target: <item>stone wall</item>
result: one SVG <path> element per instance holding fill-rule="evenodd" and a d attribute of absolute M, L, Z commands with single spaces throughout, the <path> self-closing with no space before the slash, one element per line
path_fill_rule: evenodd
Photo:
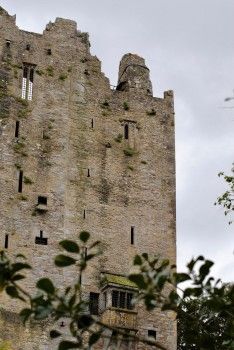
<path fill-rule="evenodd" d="M 90 232 L 94 240 L 101 240 L 105 248 L 104 253 L 99 262 L 92 265 L 86 273 L 83 283 L 86 292 L 99 292 L 99 276 L 102 271 L 124 275 L 128 273 L 134 254 L 146 252 L 158 254 L 175 262 L 176 241 L 175 230 L 175 168 L 173 91 L 166 91 L 163 98 L 153 97 L 149 71 L 141 57 L 130 54 L 125 55 L 120 64 L 119 79 L 117 89 L 111 90 L 109 81 L 101 71 L 101 62 L 90 54 L 88 34 L 79 31 L 74 21 L 57 18 L 55 23 L 49 23 L 42 35 L 20 30 L 15 23 L 15 17 L 0 9 L 0 109 L 0 197 L 1 226 L 0 247 L 4 248 L 6 234 L 9 240 L 7 250 L 10 255 L 20 252 L 27 256 L 34 269 L 28 276 L 27 287 L 32 293 L 35 280 L 45 275 L 51 277 L 58 286 L 74 281 L 75 271 L 61 271 L 53 266 L 53 258 L 59 251 L 58 242 L 63 239 L 77 239 L 78 233 L 84 229 Z M 152 328 L 157 330 L 157 339 L 172 350 L 176 348 L 176 328 L 172 315 L 165 313 L 147 313 L 139 306 L 137 321 L 137 328 L 142 335 Z M 17 316 L 3 317 L 0 324 L 4 328 L 3 338 L 11 336 L 9 330 L 13 329 L 15 350 L 52 349 L 52 345 L 47 345 L 46 334 L 44 342 L 33 326 L 25 331 L 19 325 Z M 24 65 L 34 69 L 32 101 L 21 100 L 23 72 Z M 9 313 L 18 312 L 19 306 L 5 296 L 1 304 Z M 40 213 L 37 209 L 38 196 L 47 197 L 46 211 Z M 48 245 L 35 245 L 35 237 L 40 236 L 40 230 L 48 240 Z M 18 192 L 20 170 L 23 174 L 22 194 Z M 134 227 L 134 244 L 131 244 L 131 227 Z M 17 121 L 19 130 L 15 138 Z M 22 343 L 17 342 L 19 336 Z"/>

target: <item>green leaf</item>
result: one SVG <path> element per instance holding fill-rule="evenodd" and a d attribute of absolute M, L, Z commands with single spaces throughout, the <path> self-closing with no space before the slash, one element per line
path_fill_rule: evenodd
<path fill-rule="evenodd" d="M 144 278 L 141 274 L 132 274 L 130 275 L 129 276 L 129 280 L 133 282 L 141 289 L 145 289 L 147 288 L 147 284 L 145 283 Z"/>
<path fill-rule="evenodd" d="M 23 320 L 24 324 L 25 323 L 33 312 L 31 309 L 27 308 L 26 308 L 22 310 L 21 309 L 20 316 Z"/>
<path fill-rule="evenodd" d="M 7 286 L 6 289 L 6 293 L 12 298 L 19 298 L 19 294 L 17 289 L 15 288 L 17 287 L 11 286 Z"/>
<path fill-rule="evenodd" d="M 81 231 L 79 237 L 80 240 L 84 243 L 85 243 L 89 240 L 90 236 L 89 232 L 85 231 Z"/>
<path fill-rule="evenodd" d="M 68 341 L 62 341 L 59 345 L 59 346 L 58 350 L 65 350 L 79 348 L 79 344 L 74 342 Z"/>
<path fill-rule="evenodd" d="M 147 253 L 143 253 L 142 256 L 147 262 L 149 258 Z"/>
<path fill-rule="evenodd" d="M 13 276 L 12 281 L 15 281 L 13 282 L 21 280 L 25 278 L 25 276 L 20 274 L 17 274 Z"/>
<path fill-rule="evenodd" d="M 142 261 L 141 256 L 137 255 L 134 257 L 134 265 L 142 265 Z"/>
<path fill-rule="evenodd" d="M 53 294 L 55 292 L 55 288 L 51 280 L 47 278 L 43 278 L 39 280 L 36 285 L 38 289 L 40 289 L 44 291 L 49 294 Z"/>
<path fill-rule="evenodd" d="M 176 280 L 178 284 L 186 281 L 191 279 L 189 275 L 185 273 L 176 273 L 175 276 Z"/>
<path fill-rule="evenodd" d="M 70 298 L 69 302 L 69 306 L 70 308 L 75 304 L 76 300 L 76 294 L 75 294 Z"/>
<path fill-rule="evenodd" d="M 210 268 L 212 267 L 214 263 L 212 261 L 208 260 L 206 260 L 204 264 L 200 267 L 199 272 L 200 282 L 202 282 L 209 273 L 210 272 Z"/>
<path fill-rule="evenodd" d="M 100 338 L 101 336 L 101 332 L 98 332 L 94 333 L 90 336 L 89 341 L 89 346 L 91 346 L 97 342 Z"/>
<path fill-rule="evenodd" d="M 53 339 L 61 336 L 61 333 L 56 330 L 51 330 L 50 333 L 50 337 Z"/>
<path fill-rule="evenodd" d="M 74 253 L 79 253 L 80 250 L 78 244 L 76 242 L 69 240 L 64 240 L 60 242 L 59 245 L 63 247 L 67 252 Z"/>
<path fill-rule="evenodd" d="M 66 267 L 72 265 L 73 265 L 77 262 L 76 261 L 75 259 L 68 256 L 62 255 L 63 254 L 56 256 L 55 259 L 55 265 L 59 267 Z"/>
<path fill-rule="evenodd" d="M 78 327 L 81 329 L 86 329 L 90 327 L 94 322 L 93 318 L 89 315 L 83 315 L 79 317 L 78 322 Z"/>
<path fill-rule="evenodd" d="M 19 262 L 17 263 L 13 263 L 12 266 L 12 272 L 14 273 L 23 269 L 31 269 L 31 266 L 29 264 L 23 263 L 19 263 Z"/>

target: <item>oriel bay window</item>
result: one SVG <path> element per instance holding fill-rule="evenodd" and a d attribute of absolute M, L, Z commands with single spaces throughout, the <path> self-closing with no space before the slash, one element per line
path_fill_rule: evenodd
<path fill-rule="evenodd" d="M 133 306 L 132 301 L 133 297 L 133 293 L 128 292 L 115 290 L 112 290 L 112 307 L 123 309 L 133 310 Z"/>

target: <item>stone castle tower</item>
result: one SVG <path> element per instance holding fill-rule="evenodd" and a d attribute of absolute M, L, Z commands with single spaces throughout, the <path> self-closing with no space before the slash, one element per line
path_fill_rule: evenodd
<path fill-rule="evenodd" d="M 1 57 L 0 82 L 0 249 L 5 248 L 10 255 L 20 252 L 26 256 L 34 268 L 27 280 L 29 290 L 33 288 L 34 280 L 48 275 L 59 285 L 70 282 L 74 276 L 53 266 L 53 258 L 59 251 L 58 243 L 63 239 L 76 239 L 81 230 L 89 231 L 94 239 L 102 241 L 105 246 L 104 254 L 97 266 L 90 268 L 83 281 L 83 287 L 92 300 L 92 311 L 114 326 L 125 328 L 144 336 L 151 335 L 171 350 L 176 349 L 176 326 L 170 313 L 147 312 L 141 307 L 132 310 L 129 302 L 134 291 L 125 281 L 124 277 L 129 271 L 134 255 L 145 252 L 158 254 L 175 262 L 176 241 L 175 230 L 175 168 L 173 91 L 166 91 L 163 98 L 153 97 L 149 71 L 143 58 L 133 54 L 124 55 L 120 63 L 118 83 L 116 89 L 111 89 L 109 81 L 101 71 L 101 64 L 97 57 L 91 55 L 88 34 L 78 31 L 75 21 L 59 18 L 53 23 L 49 23 L 42 35 L 21 30 L 15 25 L 15 16 L 11 16 L 0 7 L 0 53 Z M 1 295 L 0 333 L 2 339 L 12 339 L 16 350 L 47 350 L 56 349 L 48 341 L 47 332 L 43 326 L 29 326 L 25 330 L 17 316 L 17 304 Z M 104 290 L 100 290 L 97 280 L 101 274 L 106 274 L 108 282 Z M 105 292 L 106 304 L 101 311 L 98 307 Z M 137 349 L 146 349 L 140 345 Z"/>

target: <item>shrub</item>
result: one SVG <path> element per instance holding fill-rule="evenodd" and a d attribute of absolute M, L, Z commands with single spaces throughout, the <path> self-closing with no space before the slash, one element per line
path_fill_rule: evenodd
<path fill-rule="evenodd" d="M 131 157 L 135 154 L 136 154 L 136 152 L 133 148 L 129 147 L 127 148 L 123 150 L 125 151 L 123 151 L 125 155 Z"/>
<path fill-rule="evenodd" d="M 24 175 L 24 179 L 23 180 L 25 184 L 33 184 L 33 181 L 29 178 L 25 176 Z"/>
<path fill-rule="evenodd" d="M 121 143 L 123 138 L 123 135 L 122 134 L 118 134 L 118 135 L 115 139 L 116 142 Z"/>
<path fill-rule="evenodd" d="M 67 75 L 65 74 L 60 74 L 59 79 L 59 80 L 64 81 L 67 79 Z"/>
<path fill-rule="evenodd" d="M 129 106 L 127 102 L 125 101 L 123 104 L 124 111 L 125 109 L 126 111 L 129 110 Z"/>

